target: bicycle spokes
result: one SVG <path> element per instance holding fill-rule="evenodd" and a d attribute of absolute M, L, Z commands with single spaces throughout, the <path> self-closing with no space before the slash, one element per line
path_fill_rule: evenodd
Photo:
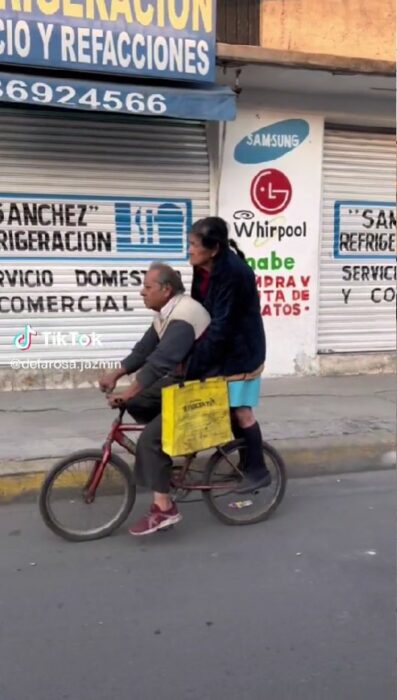
<path fill-rule="evenodd" d="M 128 496 L 129 486 L 122 472 L 110 461 L 106 463 L 100 459 L 93 460 L 85 459 L 72 462 L 66 466 L 54 479 L 48 492 L 47 505 L 53 520 L 64 529 L 73 532 L 92 532 L 99 531 L 113 521 L 124 508 Z"/>

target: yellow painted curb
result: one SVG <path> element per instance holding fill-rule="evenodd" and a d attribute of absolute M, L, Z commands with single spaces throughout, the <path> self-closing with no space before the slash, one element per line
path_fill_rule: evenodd
<path fill-rule="evenodd" d="M 10 503 L 28 496 L 37 494 L 41 488 L 45 476 L 45 472 L 34 472 L 36 473 L 7 475 L 0 477 L 0 503 Z"/>
<path fill-rule="evenodd" d="M 351 436 L 341 436 L 338 444 L 331 445 L 321 444 L 321 440 L 317 441 L 315 445 L 308 445 L 306 438 L 292 441 L 273 441 L 274 446 L 279 450 L 286 463 L 287 473 L 291 478 L 298 477 L 309 477 L 381 470 L 395 468 L 394 458 L 388 461 L 384 459 L 385 454 L 394 454 L 395 445 L 388 434 L 374 443 L 372 436 L 353 444 Z M 0 505 L 27 500 L 35 500 L 39 493 L 48 470 L 53 467 L 55 459 L 46 459 L 24 463 L 14 463 L 10 462 L 3 466 L 4 471 L 11 472 L 15 469 L 14 473 L 0 474 Z M 66 473 L 57 483 L 57 488 L 63 489 L 82 487 L 85 480 L 83 474 Z M 30 467 L 35 471 L 27 471 Z"/>
<path fill-rule="evenodd" d="M 5 504 L 22 500 L 31 499 L 37 496 L 41 488 L 47 472 L 43 472 L 22 473 L 0 476 L 0 504 Z M 81 473 L 66 472 L 60 475 L 56 483 L 57 490 L 67 491 L 69 489 L 78 489 L 82 490 L 87 481 L 87 474 Z M 105 493 L 111 494 L 115 484 L 117 489 L 117 482 L 114 482 L 109 476 L 102 484 L 106 489 Z"/>

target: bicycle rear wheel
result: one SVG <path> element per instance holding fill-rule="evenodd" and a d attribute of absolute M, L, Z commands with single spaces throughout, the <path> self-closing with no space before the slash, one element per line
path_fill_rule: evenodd
<path fill-rule="evenodd" d="M 96 466 L 102 459 L 102 450 L 85 450 L 71 455 L 57 463 L 45 478 L 39 497 L 39 506 L 41 515 L 45 523 L 53 532 L 67 540 L 77 542 L 94 540 L 108 536 L 125 521 L 132 509 L 137 494 L 132 471 L 126 462 L 116 455 L 112 455 L 106 467 L 92 503 L 87 503 L 84 492 Z"/>
<path fill-rule="evenodd" d="M 284 497 L 287 480 L 286 469 L 283 460 L 276 450 L 267 443 L 263 443 L 263 452 L 266 464 L 271 474 L 272 480 L 271 485 L 248 494 L 238 495 L 239 465 L 244 462 L 244 454 L 246 447 L 243 440 L 238 440 L 227 445 L 213 455 L 207 465 L 204 477 L 204 484 L 212 489 L 203 491 L 203 497 L 211 512 L 224 523 L 230 525 L 246 525 L 258 523 L 267 519 L 277 508 Z"/>

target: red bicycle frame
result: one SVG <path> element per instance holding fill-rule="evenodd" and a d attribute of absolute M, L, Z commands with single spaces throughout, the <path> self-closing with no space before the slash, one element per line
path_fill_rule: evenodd
<path fill-rule="evenodd" d="M 127 424 L 122 423 L 123 417 L 126 410 L 124 407 L 119 409 L 119 416 L 113 423 L 110 431 L 103 446 L 103 450 L 102 459 L 95 464 L 84 490 L 85 499 L 87 503 L 92 503 L 106 467 L 111 457 L 112 449 L 112 444 L 115 442 L 128 451 L 129 453 L 134 455 L 136 445 L 124 434 L 128 432 L 140 433 L 144 430 L 145 425 L 133 423 Z M 184 482 L 188 471 L 192 463 L 196 457 L 196 453 L 185 457 L 181 472 L 177 480 L 172 480 L 172 486 L 175 488 L 181 488 L 188 491 L 198 491 L 221 490 L 225 490 L 225 484 L 220 485 L 190 484 Z M 231 461 L 228 456 L 222 449 L 222 447 L 218 447 L 218 451 L 223 455 L 225 459 L 236 472 L 236 474 L 242 475 L 240 471 Z M 228 489 L 232 486 L 229 482 Z"/>
<path fill-rule="evenodd" d="M 130 453 L 134 454 L 135 450 L 135 446 L 133 442 L 126 437 L 125 432 L 142 432 L 145 426 L 136 424 L 122 424 L 122 420 L 126 409 L 124 407 L 119 409 L 119 416 L 112 424 L 111 430 L 107 437 L 103 447 L 102 459 L 95 463 L 93 470 L 84 489 L 85 499 L 88 504 L 94 501 L 96 491 L 102 478 L 106 467 L 110 459 L 112 451 L 112 444 L 116 442 Z"/>

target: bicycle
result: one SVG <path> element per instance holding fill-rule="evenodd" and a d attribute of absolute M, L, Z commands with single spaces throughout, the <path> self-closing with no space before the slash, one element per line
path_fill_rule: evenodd
<path fill-rule="evenodd" d="M 121 407 L 101 450 L 88 449 L 71 454 L 54 465 L 47 475 L 42 486 L 39 498 L 40 513 L 45 523 L 53 532 L 67 540 L 77 542 L 96 540 L 110 535 L 125 522 L 132 510 L 136 499 L 136 487 L 133 468 L 111 449 L 114 443 L 125 449 L 130 455 L 135 456 L 136 443 L 127 436 L 128 432 L 141 433 L 145 426 L 137 424 L 122 424 L 126 407 Z M 192 469 L 199 454 L 193 454 L 182 458 L 181 465 L 174 461 L 171 482 L 172 493 L 178 501 L 185 500 L 191 493 L 200 492 L 209 509 L 219 520 L 228 525 L 247 525 L 265 521 L 276 509 L 284 497 L 287 479 L 285 466 L 282 457 L 267 443 L 263 444 L 264 457 L 272 476 L 272 485 L 244 496 L 238 495 L 238 484 L 242 474 L 245 445 L 244 440 L 235 440 L 225 445 L 218 446 L 205 464 L 204 469 Z M 77 526 L 77 519 L 83 515 L 83 525 Z M 93 525 L 93 516 L 99 514 L 100 519 Z M 70 510 L 71 520 L 67 521 Z"/>

